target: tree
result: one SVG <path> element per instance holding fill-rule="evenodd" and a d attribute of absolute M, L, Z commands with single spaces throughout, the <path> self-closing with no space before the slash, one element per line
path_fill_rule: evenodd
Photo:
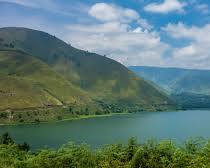
<path fill-rule="evenodd" d="M 11 137 L 7 131 L 6 133 L 5 133 L 1 136 L 1 140 L 0 143 L 2 144 L 6 144 L 6 145 L 10 144 L 14 144 L 14 142 L 12 138 Z"/>
<path fill-rule="evenodd" d="M 22 144 L 18 144 L 18 149 L 28 152 L 30 150 L 30 146 L 25 142 Z"/>
<path fill-rule="evenodd" d="M 89 114 L 89 110 L 87 106 L 85 109 L 85 114 L 88 115 Z"/>
<path fill-rule="evenodd" d="M 138 147 L 137 140 L 136 138 L 132 137 L 131 137 L 128 142 L 127 152 L 127 156 L 128 160 L 131 160 L 136 152 Z"/>
<path fill-rule="evenodd" d="M 70 105 L 69 108 L 69 112 L 73 114 L 73 109 Z"/>

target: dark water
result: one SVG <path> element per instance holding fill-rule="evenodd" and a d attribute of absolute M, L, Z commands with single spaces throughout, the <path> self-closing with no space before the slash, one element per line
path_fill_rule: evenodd
<path fill-rule="evenodd" d="M 15 140 L 19 143 L 25 141 L 29 143 L 33 149 L 36 149 L 47 146 L 48 147 L 57 147 L 67 142 L 72 141 L 79 143 L 87 143 L 93 147 L 97 147 L 101 145 L 119 142 L 122 143 L 126 142 L 128 138 L 133 136 L 138 138 L 139 141 L 144 141 L 148 139 L 154 138 L 158 140 L 167 139 L 173 139 L 179 142 L 183 141 L 187 138 L 195 137 L 199 137 L 210 138 L 210 110 L 195 110 L 191 111 L 167 112 L 145 112 L 136 114 L 116 115 L 109 117 L 105 117 L 86 119 L 74 121 L 68 121 L 56 123 L 50 123 L 35 125 L 2 126 L 0 126 L 0 134 L 5 132 L 9 132 Z"/>

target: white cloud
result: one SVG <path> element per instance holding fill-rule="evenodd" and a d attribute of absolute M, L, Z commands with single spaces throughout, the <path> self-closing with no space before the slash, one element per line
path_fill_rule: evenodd
<path fill-rule="evenodd" d="M 96 25 L 71 25 L 67 27 L 70 31 L 69 35 L 66 38 L 67 41 L 71 41 L 72 45 L 78 48 L 98 53 L 104 55 L 104 54 L 111 58 L 112 58 L 126 65 L 162 65 L 162 56 L 168 46 L 160 41 L 160 37 L 156 33 L 147 31 L 139 27 L 134 30 L 128 26 L 121 24 L 112 24 L 116 26 L 111 27 L 106 24 L 98 24 Z M 97 28 L 101 28 L 100 30 Z"/>
<path fill-rule="evenodd" d="M 152 28 L 153 30 L 153 26 L 149 24 L 147 20 L 142 18 L 138 20 L 137 23 L 142 27 L 145 29 L 151 30 Z"/>
<path fill-rule="evenodd" d="M 87 6 L 78 2 L 79 3 L 75 3 L 75 5 L 67 4 L 66 6 L 59 2 L 60 1 L 48 0 L 0 0 L 0 2 L 6 2 L 16 4 L 27 7 L 36 9 L 40 9 L 44 10 L 48 12 L 64 15 L 71 16 L 75 16 L 75 13 L 83 12 L 87 12 L 88 8 Z"/>
<path fill-rule="evenodd" d="M 186 38 L 187 39 L 192 40 L 198 43 L 210 43 L 210 38 L 206 38 L 210 36 L 210 24 L 207 24 L 202 27 L 190 26 L 192 27 L 187 26 L 180 22 L 177 24 L 168 24 L 167 27 L 162 28 L 166 33 L 174 38 L 178 39 L 182 38 Z"/>
<path fill-rule="evenodd" d="M 124 24 L 119 22 L 114 21 L 116 22 L 108 22 L 100 24 L 83 25 L 77 24 L 72 24 L 67 26 L 68 29 L 72 31 L 75 31 L 89 33 L 115 33 L 124 32 L 128 30 L 129 26 L 128 24 Z"/>
<path fill-rule="evenodd" d="M 1 2 L 6 2 L 13 3 L 29 7 L 41 8 L 45 7 L 50 8 L 52 5 L 53 4 L 51 0 L 43 0 L 45 1 L 41 0 L 32 0 L 34 1 L 28 0 L 0 0 L 0 2 L 3 1 Z"/>
<path fill-rule="evenodd" d="M 65 40 L 70 42 L 75 47 L 105 55 L 120 62 L 125 65 L 154 65 L 159 66 L 163 64 L 163 60 L 162 56 L 169 46 L 167 44 L 160 42 L 160 37 L 157 32 L 151 30 L 152 26 L 148 24 L 146 20 L 140 17 L 140 16 L 136 11 L 111 4 L 101 3 L 97 3 L 91 7 L 88 13 L 92 17 L 93 17 L 99 21 L 99 23 L 97 22 L 89 24 L 70 24 L 66 26 L 68 33 L 65 37 Z M 132 22 L 135 22 L 137 26 L 132 28 Z"/>
<path fill-rule="evenodd" d="M 139 15 L 135 10 L 124 8 L 119 7 L 111 4 L 103 3 L 97 3 L 91 7 L 89 11 L 89 14 L 99 20 L 104 21 L 114 21 L 129 22 L 134 20 L 138 20 L 139 19 Z"/>
<path fill-rule="evenodd" d="M 197 54 L 196 47 L 192 45 L 191 45 L 181 48 L 174 49 L 174 51 L 172 55 L 175 57 L 173 58 L 180 59 L 187 59 L 185 58 L 190 59 L 188 58 L 192 59 L 192 56 L 196 54 Z"/>
<path fill-rule="evenodd" d="M 144 10 L 150 12 L 157 13 L 161 13 L 163 14 L 176 11 L 178 12 L 182 12 L 184 11 L 184 7 L 187 5 L 185 3 L 181 2 L 178 0 L 164 0 L 164 2 L 162 3 L 153 3 L 149 4 L 146 6 L 145 6 Z"/>
<path fill-rule="evenodd" d="M 100 21 L 105 22 L 114 22 L 129 23 L 133 21 L 135 21 L 142 27 L 146 29 L 151 29 L 153 28 L 145 19 L 141 18 L 139 14 L 135 10 L 127 8 L 123 8 L 119 6 L 113 5 L 115 4 L 101 3 L 97 3 L 92 6 L 91 7 L 88 13 L 89 13 L 89 15 L 95 18 Z"/>
<path fill-rule="evenodd" d="M 179 24 L 168 24 L 166 28 L 161 29 L 166 32 L 168 35 L 177 40 L 185 39 L 189 41 L 189 44 L 186 46 L 173 49 L 172 54 L 171 63 L 168 64 L 177 64 L 177 66 L 185 67 L 188 68 L 192 68 L 209 69 L 210 65 L 210 54 L 209 50 L 210 46 L 210 39 L 208 38 L 210 35 L 210 24 L 206 24 L 206 25 L 202 27 L 191 26 L 191 27 L 187 26 L 182 23 L 177 23 Z"/>
<path fill-rule="evenodd" d="M 92 12 L 91 16 L 95 17 L 101 23 L 88 24 L 90 25 L 76 24 L 68 25 L 67 28 L 69 32 L 68 36 L 66 36 L 66 41 L 71 41 L 72 45 L 75 47 L 105 55 L 120 62 L 125 65 L 142 65 L 171 67 L 198 68 L 204 69 L 210 67 L 210 56 L 209 52 L 210 44 L 210 39 L 205 37 L 210 36 L 210 24 L 202 27 L 194 27 L 196 26 L 188 27 L 182 23 L 174 24 L 169 24 L 161 30 L 176 40 L 184 38 L 190 41 L 188 45 L 181 47 L 173 47 L 166 43 L 162 42 L 159 33 L 155 31 L 146 29 L 140 23 L 138 27 L 132 27 L 130 23 L 134 21 L 138 22 L 144 19 L 135 19 L 141 17 L 132 17 L 128 18 L 123 12 L 123 8 L 117 6 L 101 4 L 103 8 L 101 7 L 96 10 L 98 12 L 93 12 L 91 7 L 89 13 Z M 105 18 L 101 18 L 107 11 L 110 15 Z M 110 10 L 105 10 L 106 8 Z"/>

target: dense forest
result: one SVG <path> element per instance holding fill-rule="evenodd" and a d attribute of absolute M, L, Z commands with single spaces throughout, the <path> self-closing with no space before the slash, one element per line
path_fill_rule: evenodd
<path fill-rule="evenodd" d="M 208 95 L 197 94 L 189 93 L 183 93 L 179 94 L 175 94 L 171 95 L 175 102 L 185 109 L 199 109 L 203 108 L 210 109 L 210 96 Z"/>
<path fill-rule="evenodd" d="M 172 141 L 168 140 L 159 142 L 151 140 L 141 144 L 134 138 L 130 139 L 127 144 L 119 144 L 107 145 L 98 149 L 94 150 L 87 145 L 84 144 L 78 145 L 71 143 L 64 145 L 58 149 L 47 149 L 47 148 L 37 151 L 30 151 L 30 146 L 26 143 L 20 144 L 16 144 L 7 132 L 1 136 L 0 153 L 0 167 L 3 168 L 118 168 L 116 167 L 125 168 L 194 168 L 206 168 L 210 167 L 210 141 L 206 141 L 200 138 L 186 141 L 183 145 L 178 145 Z"/>

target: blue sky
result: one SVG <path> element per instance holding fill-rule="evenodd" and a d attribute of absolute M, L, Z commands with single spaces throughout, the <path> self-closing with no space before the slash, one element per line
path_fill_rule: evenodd
<path fill-rule="evenodd" d="M 202 69 L 210 69 L 210 54 L 209 50 L 210 46 L 210 0 L 158 0 L 154 1 L 150 0 L 108 0 L 104 1 L 96 0 L 8 0 L 0 0 L 0 27 L 16 26 L 17 27 L 25 27 L 44 31 L 57 36 L 66 42 L 78 48 L 98 53 L 116 60 L 127 66 L 132 65 L 191 68 Z"/>

